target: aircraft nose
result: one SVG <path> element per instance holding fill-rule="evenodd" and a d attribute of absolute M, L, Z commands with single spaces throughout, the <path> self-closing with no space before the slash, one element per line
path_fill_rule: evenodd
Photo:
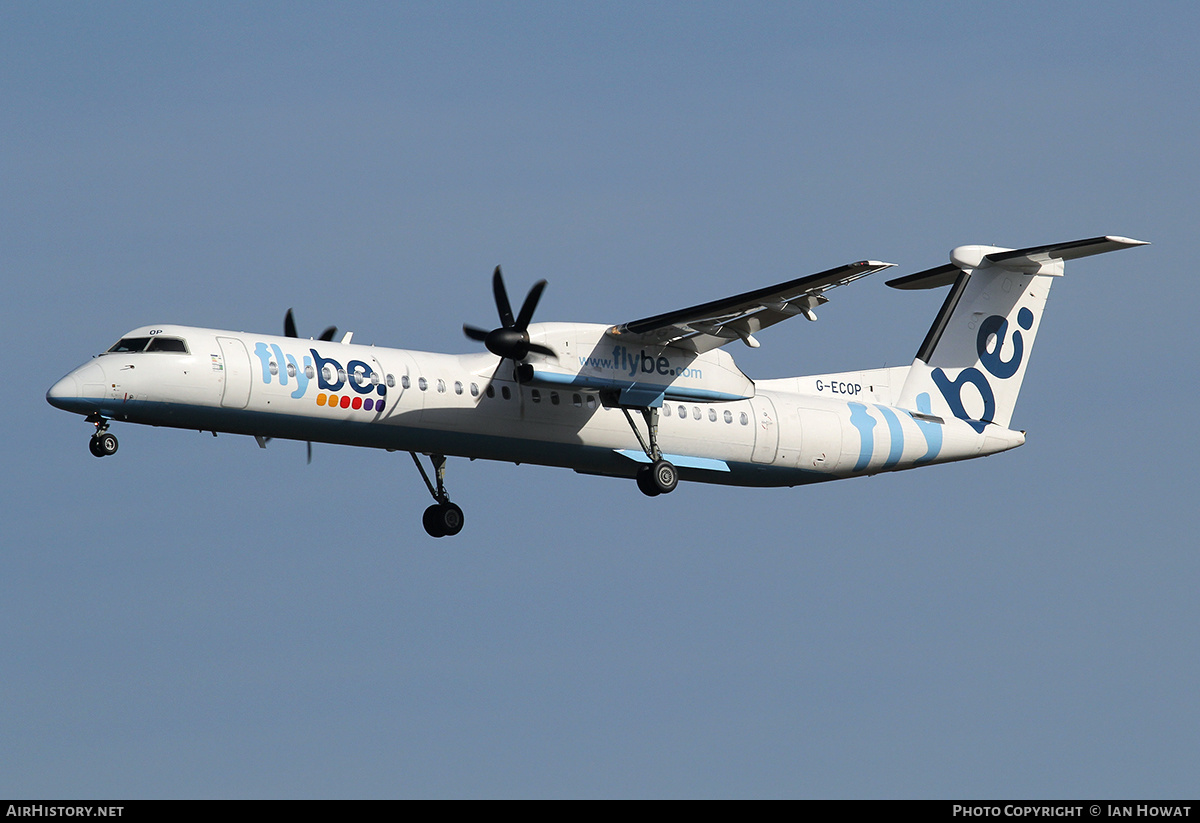
<path fill-rule="evenodd" d="M 96 362 L 89 362 L 69 373 L 58 381 L 47 391 L 46 398 L 49 403 L 57 408 L 78 413 L 88 413 L 91 409 L 91 405 L 103 395 L 104 372 Z"/>
<path fill-rule="evenodd" d="M 47 392 L 46 399 L 52 406 L 69 411 L 73 402 L 79 398 L 79 385 L 72 374 L 68 374 L 55 383 Z"/>

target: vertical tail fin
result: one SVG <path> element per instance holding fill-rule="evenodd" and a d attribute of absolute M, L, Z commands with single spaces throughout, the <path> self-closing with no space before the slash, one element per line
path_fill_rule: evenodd
<path fill-rule="evenodd" d="M 953 285 L 921 346 L 898 399 L 899 406 L 927 414 L 964 419 L 980 432 L 990 423 L 1008 428 L 1053 279 L 1063 274 L 1064 261 L 1145 244 L 1128 238 L 1109 236 L 1016 250 L 987 246 L 960 246 L 950 253 L 952 263 L 887 282 L 897 289 L 924 289 Z"/>

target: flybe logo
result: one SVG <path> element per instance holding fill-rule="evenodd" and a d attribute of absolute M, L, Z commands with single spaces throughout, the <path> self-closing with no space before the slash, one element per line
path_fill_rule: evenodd
<path fill-rule="evenodd" d="M 632 378 L 640 373 L 676 377 L 703 378 L 702 369 L 675 367 L 666 356 L 655 357 L 641 350 L 637 353 L 630 352 L 624 345 L 614 346 L 612 358 L 602 358 L 593 356 L 579 357 L 579 365 L 598 369 L 620 371 Z"/>
<path fill-rule="evenodd" d="M 961 371 L 955 380 L 949 379 L 941 368 L 932 371 L 932 379 L 940 390 L 955 417 L 965 420 L 978 432 L 982 433 L 987 424 L 994 418 L 996 411 L 995 393 L 987 376 L 977 368 L 971 367 Z M 980 363 L 993 378 L 1004 380 L 1016 374 L 1021 364 L 1025 351 L 1025 344 L 1021 330 L 1013 330 L 1011 357 L 1007 360 L 1002 359 L 1001 352 L 1005 345 L 1009 327 L 1007 319 L 998 315 L 991 315 L 980 324 L 976 339 L 976 348 Z M 984 408 L 979 420 L 972 419 L 965 409 L 961 395 L 962 388 L 968 384 L 973 385 L 982 397 Z M 1022 307 L 1017 316 L 1017 324 L 1027 332 L 1033 327 L 1034 315 L 1030 309 Z M 994 340 L 994 348 L 989 349 L 989 340 Z"/>
<path fill-rule="evenodd" d="M 259 342 L 255 344 L 255 354 L 261 362 L 263 384 L 270 384 L 276 381 L 282 386 L 297 384 L 290 397 L 300 399 L 306 395 L 311 383 L 317 383 L 316 402 L 318 406 L 348 408 L 379 412 L 385 408 L 386 385 L 366 362 L 359 360 L 350 360 L 344 366 L 335 359 L 322 357 L 315 348 L 310 348 L 310 355 L 303 355 L 301 363 L 291 354 L 285 354 L 278 345 Z"/>

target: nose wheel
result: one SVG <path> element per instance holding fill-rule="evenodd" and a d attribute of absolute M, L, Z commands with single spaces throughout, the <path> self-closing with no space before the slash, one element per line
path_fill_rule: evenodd
<path fill-rule="evenodd" d="M 99 457 L 109 456 L 117 452 L 119 444 L 116 437 L 108 431 L 108 421 L 102 418 L 93 421 L 97 430 L 90 440 L 89 449 L 94 456 Z"/>

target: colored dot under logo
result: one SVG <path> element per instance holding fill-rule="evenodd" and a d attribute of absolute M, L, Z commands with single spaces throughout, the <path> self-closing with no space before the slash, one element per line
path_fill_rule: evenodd
<path fill-rule="evenodd" d="M 376 399 L 345 396 L 329 395 L 318 393 L 316 400 L 317 406 L 325 406 L 329 408 L 340 408 L 345 409 L 350 408 L 357 410 L 374 411 L 378 413 L 383 411 L 385 407 L 385 401 L 381 399 Z"/>

